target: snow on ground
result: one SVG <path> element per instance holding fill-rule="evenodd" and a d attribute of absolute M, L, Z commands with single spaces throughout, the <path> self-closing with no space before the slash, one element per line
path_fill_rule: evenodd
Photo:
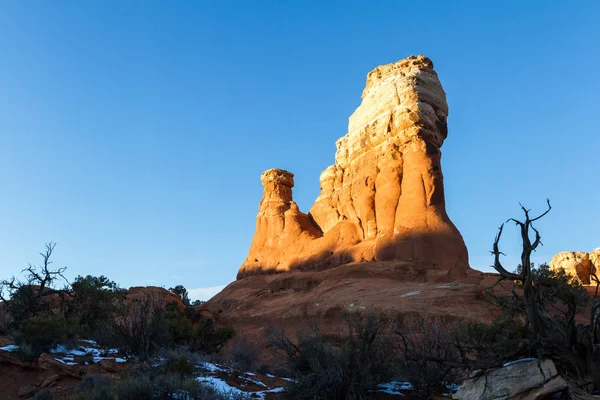
<path fill-rule="evenodd" d="M 512 365 L 523 362 L 532 361 L 536 360 L 536 358 L 524 358 L 517 360 L 508 362 L 504 364 L 503 363 L 503 367 L 511 366 Z"/>
<path fill-rule="evenodd" d="M 408 382 L 401 382 L 393 381 L 391 382 L 385 383 L 377 385 L 378 389 L 376 392 L 385 393 L 391 395 L 405 396 L 406 395 L 400 391 L 409 391 L 413 389 L 413 385 Z"/>
<path fill-rule="evenodd" d="M 50 354 L 54 355 L 55 360 L 68 365 L 74 365 L 78 364 L 89 365 L 89 359 L 83 360 L 77 360 L 73 357 L 91 357 L 91 363 L 97 363 L 103 360 L 113 360 L 118 363 L 123 363 L 127 362 L 127 359 L 123 357 L 117 357 L 118 353 L 118 349 L 114 348 L 102 348 L 93 340 L 82 339 L 74 342 L 75 343 L 85 343 L 89 346 L 76 345 L 72 347 L 60 344 L 55 346 L 49 350 Z"/>
<path fill-rule="evenodd" d="M 406 297 L 420 294 L 421 292 L 420 290 L 416 290 L 416 291 L 409 292 L 402 295 L 400 296 L 402 297 Z"/>
<path fill-rule="evenodd" d="M 200 377 L 196 379 L 200 382 L 213 386 L 215 390 L 223 394 L 228 395 L 243 395 L 249 393 L 245 392 L 226 383 L 225 380 L 219 378 L 208 376 L 210 377 Z"/>
<path fill-rule="evenodd" d="M 213 373 L 222 372 L 227 372 L 227 369 L 224 368 L 215 364 L 208 362 L 202 362 L 201 365 L 201 367 Z"/>
<path fill-rule="evenodd" d="M 17 351 L 19 348 L 19 346 L 12 344 L 13 345 L 3 346 L 5 347 L 0 347 L 0 350 L 4 351 L 9 352 Z"/>
<path fill-rule="evenodd" d="M 275 387 L 275 388 L 258 391 L 245 391 L 237 388 L 226 383 L 225 379 L 211 376 L 206 377 L 200 377 L 196 379 L 200 382 L 212 386 L 216 391 L 224 395 L 238 395 L 253 396 L 253 398 L 261 399 L 265 399 L 266 394 L 271 393 L 280 393 L 285 391 L 285 387 Z M 246 380 L 251 381 L 254 383 L 260 383 L 261 386 L 267 387 L 264 383 L 244 378 Z"/>

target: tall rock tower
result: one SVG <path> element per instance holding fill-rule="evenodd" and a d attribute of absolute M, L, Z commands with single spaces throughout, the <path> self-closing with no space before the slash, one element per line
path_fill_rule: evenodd
<path fill-rule="evenodd" d="M 258 212 L 256 229 L 249 253 L 238 273 L 238 278 L 253 274 L 329 268 L 352 262 L 414 262 L 435 269 L 444 269 L 453 274 L 464 273 L 468 268 L 467 249 L 460 234 L 446 213 L 440 149 L 448 134 L 447 123 L 448 108 L 445 94 L 431 61 L 423 56 L 412 56 L 398 62 L 378 67 L 368 74 L 361 104 L 350 117 L 348 133 L 337 141 L 336 161 L 320 175 L 321 192 L 308 214 L 302 213 L 292 198 L 293 174 L 279 169 L 267 170 L 260 176 L 265 190 Z"/>

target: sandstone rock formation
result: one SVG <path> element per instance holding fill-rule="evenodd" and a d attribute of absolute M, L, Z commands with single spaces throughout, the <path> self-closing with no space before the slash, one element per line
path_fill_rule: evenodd
<path fill-rule="evenodd" d="M 556 254 L 549 263 L 550 268 L 555 269 L 563 269 L 568 273 L 578 278 L 582 284 L 587 285 L 591 284 L 590 274 L 600 270 L 600 247 L 589 253 L 585 252 L 561 252 Z"/>
<path fill-rule="evenodd" d="M 293 174 L 279 169 L 266 170 L 261 176 L 264 192 L 259 208 L 255 233 L 247 258 L 239 270 L 238 278 L 258 273 L 329 268 L 353 262 L 406 261 L 426 264 L 428 268 L 445 270 L 452 274 L 464 274 L 468 267 L 467 251 L 461 236 L 446 214 L 440 149 L 447 135 L 447 120 L 448 110 L 445 95 L 431 61 L 423 56 L 412 56 L 395 63 L 378 67 L 368 74 L 361 104 L 349 119 L 348 133 L 337 141 L 335 163 L 324 171 L 320 176 L 321 192 L 308 214 L 302 213 L 292 198 Z"/>

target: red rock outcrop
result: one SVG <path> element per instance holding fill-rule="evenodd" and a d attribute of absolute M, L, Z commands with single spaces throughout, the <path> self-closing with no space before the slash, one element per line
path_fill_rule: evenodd
<path fill-rule="evenodd" d="M 591 279 L 591 274 L 596 273 L 597 274 L 600 269 L 600 247 L 589 253 L 585 252 L 572 252 L 570 251 L 557 253 L 552 259 L 549 264 L 550 269 L 563 269 L 569 274 L 578 278 L 580 282 L 584 285 L 594 284 Z"/>
<path fill-rule="evenodd" d="M 429 59 L 423 56 L 412 56 L 399 62 L 379 67 L 369 73 L 361 104 L 349 119 L 348 133 L 337 141 L 336 162 L 320 175 L 321 192 L 308 214 L 302 213 L 292 198 L 293 174 L 279 169 L 266 170 L 261 176 L 264 192 L 257 217 L 256 230 L 247 258 L 239 270 L 238 279 L 253 274 L 298 270 L 325 269 L 353 262 L 407 261 L 427 264 L 429 268 L 445 270 L 452 275 L 464 275 L 468 268 L 467 250 L 459 232 L 446 214 L 440 149 L 447 135 L 447 105 L 444 91 Z"/>

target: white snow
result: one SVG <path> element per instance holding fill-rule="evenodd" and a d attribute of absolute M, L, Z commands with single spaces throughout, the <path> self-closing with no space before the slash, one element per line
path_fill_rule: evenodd
<path fill-rule="evenodd" d="M 68 361 L 63 361 L 63 360 L 59 358 L 55 358 L 55 360 L 63 364 L 68 365 L 76 365 L 76 363 Z"/>
<path fill-rule="evenodd" d="M 524 358 L 517 360 L 508 362 L 504 364 L 503 363 L 503 367 L 511 366 L 512 365 L 523 362 L 532 361 L 536 360 L 536 358 Z"/>
<path fill-rule="evenodd" d="M 74 356 L 92 356 L 92 363 L 97 363 L 102 360 L 106 359 L 110 360 L 114 359 L 118 363 L 128 362 L 125 358 L 119 358 L 115 356 L 118 354 L 118 349 L 114 348 L 105 348 L 107 349 L 100 348 L 80 346 L 70 349 L 65 345 L 59 344 L 50 349 L 49 352 L 56 355 L 63 355 L 61 360 L 68 361 L 74 361 Z M 91 340 L 79 340 L 80 342 L 84 342 L 93 345 L 97 345 L 95 341 Z M 85 362 L 86 366 L 89 363 Z M 69 365 L 75 365 L 75 363 Z"/>
<path fill-rule="evenodd" d="M 420 290 L 416 290 L 416 291 L 409 292 L 402 295 L 400 296 L 402 297 L 406 297 L 420 294 L 421 292 Z"/>
<path fill-rule="evenodd" d="M 267 385 L 257 380 L 252 379 L 244 377 L 245 380 L 253 383 L 259 386 L 268 387 Z"/>
<path fill-rule="evenodd" d="M 252 394 L 257 395 L 259 399 L 263 399 L 267 398 L 264 396 L 268 393 L 280 393 L 285 391 L 285 388 L 281 387 L 276 388 L 272 389 L 256 392 L 250 392 L 246 394 Z"/>
<path fill-rule="evenodd" d="M 408 391 L 413 389 L 413 385 L 408 382 L 401 382 L 393 381 L 391 382 L 385 383 L 377 385 L 378 389 L 377 392 L 385 393 L 387 394 L 404 396 L 404 394 L 399 390 Z"/>
<path fill-rule="evenodd" d="M 214 377 L 200 377 L 196 379 L 199 381 L 199 382 L 209 384 L 213 386 L 215 390 L 223 394 L 239 394 L 243 395 L 247 393 L 240 390 L 236 388 L 229 385 L 222 379 Z"/>
<path fill-rule="evenodd" d="M 203 368 L 213 373 L 220 372 L 226 372 L 227 370 L 215 364 L 208 362 L 202 362 L 201 365 Z"/>
<path fill-rule="evenodd" d="M 13 345 L 9 345 L 2 347 L 0 347 L 0 350 L 4 351 L 9 352 L 17 351 L 19 348 L 19 346 L 12 344 Z"/>
<path fill-rule="evenodd" d="M 449 283 L 450 284 L 446 284 L 438 286 L 438 288 L 449 289 L 457 286 L 457 284 Z"/>

